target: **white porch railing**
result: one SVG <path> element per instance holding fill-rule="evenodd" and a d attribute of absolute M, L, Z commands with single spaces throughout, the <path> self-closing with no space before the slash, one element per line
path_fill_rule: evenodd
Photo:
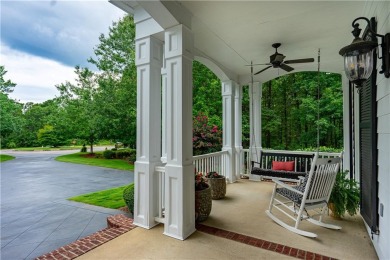
<path fill-rule="evenodd" d="M 227 174 L 226 169 L 227 169 L 226 165 L 228 156 L 228 152 L 226 151 L 220 151 L 222 152 L 217 152 L 208 154 L 195 156 L 193 157 L 194 163 L 195 168 L 197 172 L 201 172 L 205 174 L 212 171 L 218 172 L 219 174 L 225 176 L 226 178 Z"/>
<path fill-rule="evenodd" d="M 226 166 L 228 158 L 228 152 L 226 151 L 219 152 L 196 156 L 193 157 L 193 161 L 195 168 L 197 172 L 201 172 L 205 174 L 212 171 L 215 171 L 222 175 L 227 177 Z M 158 185 L 157 189 L 158 193 L 158 213 L 155 217 L 155 221 L 160 223 L 164 223 L 165 203 L 165 166 L 156 166 L 155 169 L 155 174 L 157 174 L 158 181 Z M 249 176 L 251 169 L 251 154 L 249 149 L 242 149 L 240 152 L 240 161 L 238 162 L 240 166 L 240 175 Z M 292 154 L 311 154 L 314 152 L 299 151 L 271 150 L 262 150 L 265 151 L 271 151 L 279 153 Z M 319 152 L 320 158 L 331 158 L 335 157 L 340 156 L 340 153 L 335 153 Z"/>
<path fill-rule="evenodd" d="M 224 176 L 226 176 L 226 167 L 228 152 L 226 151 L 222 151 L 220 152 L 212 153 L 204 155 L 194 156 L 193 159 L 195 168 L 197 172 L 201 172 L 205 174 L 211 171 L 215 171 Z M 157 190 L 158 202 L 157 200 L 158 208 L 158 213 L 155 217 L 155 221 L 161 223 L 165 223 L 164 215 L 165 213 L 165 166 L 155 166 L 155 174 L 157 174 L 158 184 Z"/>
<path fill-rule="evenodd" d="M 155 221 L 161 223 L 165 223 L 164 219 L 165 207 L 165 167 L 163 166 L 158 166 L 156 167 L 155 168 L 155 174 L 157 174 L 158 182 L 158 188 L 157 186 L 158 194 L 158 214 L 155 218 Z"/>
<path fill-rule="evenodd" d="M 248 176 L 250 175 L 251 165 L 251 154 L 249 149 L 241 149 L 240 154 L 240 161 L 238 162 L 240 166 L 240 175 L 244 176 Z"/>

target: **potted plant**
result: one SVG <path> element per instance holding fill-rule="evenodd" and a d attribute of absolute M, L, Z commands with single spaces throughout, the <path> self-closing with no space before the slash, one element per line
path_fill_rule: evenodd
<path fill-rule="evenodd" d="M 197 173 L 195 170 L 195 218 L 196 222 L 200 222 L 203 221 L 207 219 L 211 211 L 212 205 L 211 193 L 211 189 L 209 185 L 207 184 L 205 179 L 202 173 Z"/>
<path fill-rule="evenodd" d="M 226 191 L 226 178 L 222 175 L 218 174 L 218 173 L 214 171 L 212 172 L 207 173 L 206 177 L 210 186 L 212 199 L 221 199 L 225 197 Z"/>
<path fill-rule="evenodd" d="M 360 199 L 360 190 L 356 181 L 347 177 L 348 171 L 344 171 L 338 173 L 336 177 L 335 183 L 331 194 L 329 200 L 329 207 L 333 214 L 332 216 L 337 219 L 341 219 L 345 214 L 347 212 L 352 216 L 356 214 L 359 207 Z"/>

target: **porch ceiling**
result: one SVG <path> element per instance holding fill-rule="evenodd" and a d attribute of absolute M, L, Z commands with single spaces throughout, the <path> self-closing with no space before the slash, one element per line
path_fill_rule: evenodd
<path fill-rule="evenodd" d="M 351 28 L 352 21 L 360 15 L 365 2 L 351 1 L 266 1 L 237 2 L 223 1 L 180 1 L 182 5 L 193 14 L 192 29 L 195 35 L 195 47 L 202 52 L 232 72 L 238 75 L 241 83 L 250 82 L 250 67 L 245 67 L 252 61 L 256 63 L 269 63 L 269 57 L 275 50 L 271 45 L 277 41 L 283 44 L 277 51 L 287 56 L 284 60 L 306 58 L 313 58 L 317 59 L 318 49 L 321 48 L 321 71 L 339 73 L 343 70 L 343 61 L 338 53 L 341 48 L 352 41 Z M 271 68 L 266 71 L 254 77 L 255 81 L 264 82 L 287 73 L 280 69 Z M 301 71 L 317 71 L 317 62 L 304 64 L 293 64 L 294 72 Z M 267 66 L 255 66 L 254 71 L 258 71 Z"/>
<path fill-rule="evenodd" d="M 225 70 L 231 79 L 235 80 L 242 84 L 250 82 L 250 67 L 245 66 L 251 63 L 269 63 L 269 57 L 275 50 L 271 45 L 277 41 L 283 44 L 277 51 L 286 56 L 285 60 L 305 58 L 317 58 L 318 49 L 321 48 L 321 71 L 328 72 L 341 73 L 343 69 L 343 61 L 338 53 L 341 48 L 352 41 L 351 28 L 352 21 L 361 15 L 365 1 L 319 1 L 315 0 L 301 1 L 286 0 L 282 1 L 178 1 L 174 2 L 170 1 L 129 1 L 111 0 L 115 5 L 115 2 L 124 2 L 133 8 L 139 5 L 152 15 L 163 28 L 172 24 L 172 17 L 179 23 L 187 23 L 186 12 L 192 17 L 190 25 L 194 34 L 194 39 L 196 54 L 208 58 Z M 272 68 L 254 77 L 255 81 L 264 82 L 287 73 L 281 69 Z M 296 69 L 292 72 L 317 70 L 317 62 L 303 64 L 291 64 Z M 256 72 L 266 67 L 257 65 L 253 70 Z M 167 17 L 162 9 L 168 10 L 173 16 Z"/>

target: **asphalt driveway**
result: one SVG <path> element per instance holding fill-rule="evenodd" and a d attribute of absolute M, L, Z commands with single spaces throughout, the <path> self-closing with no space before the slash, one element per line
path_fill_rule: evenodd
<path fill-rule="evenodd" d="M 5 152 L 17 158 L 0 164 L 1 170 L 1 260 L 31 259 L 93 233 L 106 227 L 106 220 L 107 216 L 124 212 L 67 201 L 69 197 L 100 190 L 121 186 L 133 182 L 134 176 L 132 172 L 85 165 L 58 162 L 53 159 L 61 154 L 74 153 L 75 151 L 27 152 Z"/>

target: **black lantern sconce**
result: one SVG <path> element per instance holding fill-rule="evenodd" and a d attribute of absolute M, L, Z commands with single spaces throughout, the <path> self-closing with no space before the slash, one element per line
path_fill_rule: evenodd
<path fill-rule="evenodd" d="M 351 82 L 355 84 L 358 89 L 361 87 L 365 80 L 371 76 L 373 69 L 373 64 L 374 60 L 373 54 L 374 50 L 378 45 L 378 43 L 373 41 L 366 41 L 359 37 L 361 30 L 358 23 L 355 23 L 359 20 L 365 20 L 368 24 L 368 31 L 371 33 L 372 37 L 377 37 L 381 38 L 382 58 L 382 64 L 380 73 L 383 73 L 386 78 L 390 78 L 390 33 L 383 35 L 378 34 L 373 31 L 369 20 L 364 17 L 358 17 L 352 23 L 353 29 L 352 33 L 355 38 L 351 44 L 342 48 L 339 52 L 340 55 L 344 57 L 344 66 L 346 75 Z"/>

